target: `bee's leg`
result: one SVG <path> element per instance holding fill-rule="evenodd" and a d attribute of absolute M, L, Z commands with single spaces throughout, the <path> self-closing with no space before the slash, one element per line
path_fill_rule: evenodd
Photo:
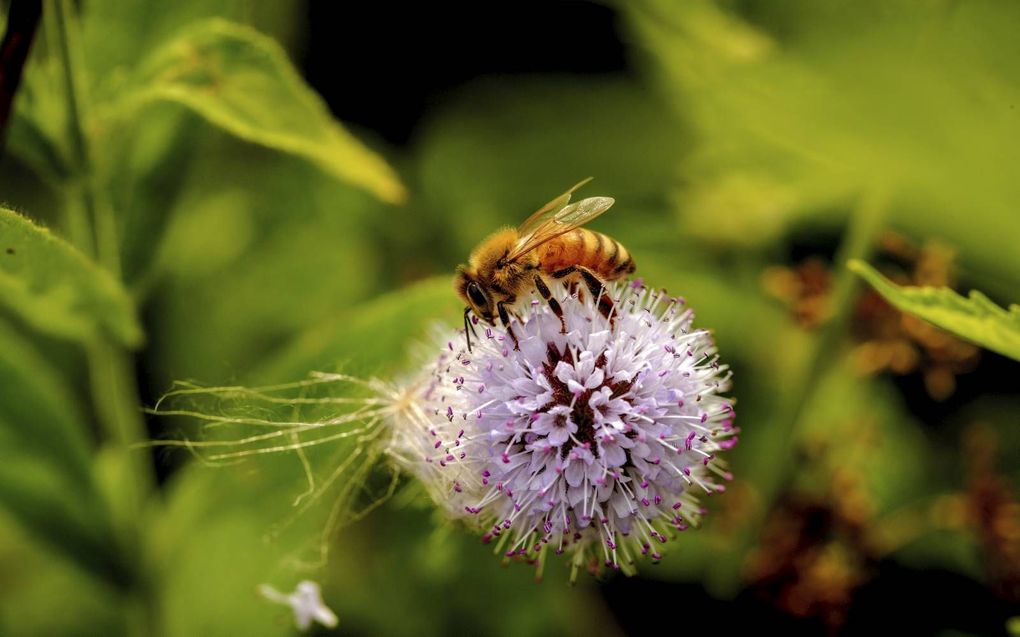
<path fill-rule="evenodd" d="M 588 268 L 578 267 L 580 274 L 594 298 L 598 298 L 598 308 L 600 312 L 605 318 L 609 320 L 611 326 L 615 324 L 614 320 L 615 316 L 614 312 L 615 306 L 614 302 L 610 296 L 605 284 L 597 275 Z"/>
<path fill-rule="evenodd" d="M 468 351 L 471 352 L 471 334 L 474 333 L 474 327 L 470 319 L 469 315 L 472 310 L 468 306 L 464 311 L 464 328 Z M 475 335 L 477 339 L 477 334 L 475 334 Z"/>
<path fill-rule="evenodd" d="M 510 324 L 510 317 L 506 305 L 513 302 L 513 299 L 505 299 L 497 302 L 497 308 L 499 317 L 512 341 L 514 345 L 514 351 L 520 351 L 519 342 Z"/>
<path fill-rule="evenodd" d="M 586 267 L 582 266 L 572 265 L 555 272 L 551 275 L 558 280 L 571 274 L 578 273 L 593 297 L 598 300 L 598 308 L 601 314 L 610 321 L 611 326 L 614 324 L 614 319 L 613 312 L 615 304 L 609 295 L 605 285 L 601 280 L 593 271 Z"/>
<path fill-rule="evenodd" d="M 562 308 L 559 303 L 552 295 L 550 290 L 541 276 L 536 274 L 534 278 L 537 289 L 542 297 L 548 304 L 553 313 L 557 316 L 561 324 L 561 333 L 566 334 L 566 325 Z"/>

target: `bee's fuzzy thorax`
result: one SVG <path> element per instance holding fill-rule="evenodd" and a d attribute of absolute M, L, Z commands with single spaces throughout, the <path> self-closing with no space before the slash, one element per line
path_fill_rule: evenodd
<path fill-rule="evenodd" d="M 509 227 L 505 227 L 491 234 L 476 247 L 469 257 L 469 268 L 476 273 L 487 273 L 496 269 L 499 262 L 506 257 L 516 244 L 519 236 L 516 230 Z"/>

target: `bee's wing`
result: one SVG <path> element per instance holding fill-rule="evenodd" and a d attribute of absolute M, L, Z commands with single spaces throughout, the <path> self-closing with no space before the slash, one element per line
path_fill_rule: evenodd
<path fill-rule="evenodd" d="M 519 236 L 523 238 L 533 234 L 535 230 L 546 222 L 568 204 L 572 193 L 592 180 L 591 176 L 579 182 L 562 194 L 549 202 L 540 208 L 527 219 L 518 226 L 517 231 Z"/>
<path fill-rule="evenodd" d="M 612 197 L 590 197 L 574 203 L 547 210 L 540 220 L 529 219 L 526 223 L 534 223 L 533 229 L 526 234 L 522 235 L 516 246 L 507 257 L 511 261 L 527 253 L 550 240 L 567 233 L 589 222 L 605 212 L 616 202 Z M 557 199 L 565 196 L 569 197 L 569 192 Z"/>

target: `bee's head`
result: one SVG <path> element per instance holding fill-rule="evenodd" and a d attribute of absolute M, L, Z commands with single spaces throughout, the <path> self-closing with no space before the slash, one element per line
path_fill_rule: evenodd
<path fill-rule="evenodd" d="M 491 297 L 484 287 L 466 266 L 458 266 L 454 283 L 456 291 L 462 300 L 464 300 L 470 310 L 481 319 L 491 323 L 494 316 L 494 308 Z"/>

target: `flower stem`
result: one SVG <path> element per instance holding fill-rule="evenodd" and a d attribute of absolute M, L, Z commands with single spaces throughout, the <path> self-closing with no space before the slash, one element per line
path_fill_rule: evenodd
<path fill-rule="evenodd" d="M 794 386 L 804 388 L 796 394 L 788 416 L 780 421 L 780 426 L 786 428 L 781 435 L 786 444 L 785 464 L 780 465 L 788 469 L 785 475 L 777 473 L 783 483 L 792 471 L 792 459 L 795 434 L 821 380 L 837 358 L 839 342 L 845 335 L 851 315 L 856 292 L 860 284 L 859 279 L 845 266 L 850 260 L 857 259 L 868 260 L 874 248 L 874 239 L 881 228 L 888 205 L 889 193 L 884 187 L 874 187 L 863 195 L 857 208 L 852 215 L 842 243 L 835 257 L 834 270 L 836 274 L 826 313 L 827 318 L 818 337 L 814 341 L 807 361 L 801 371 L 801 381 Z M 775 492 L 764 494 L 770 497 Z"/>
<path fill-rule="evenodd" d="M 83 205 L 84 213 L 94 233 L 94 254 L 99 262 L 119 279 L 120 273 L 120 264 L 116 224 L 111 209 L 97 184 L 96 163 L 92 155 L 89 138 L 87 100 L 81 71 L 78 66 L 82 56 L 76 25 L 69 24 L 75 18 L 70 0 L 53 0 L 49 5 L 56 34 L 54 41 L 61 63 L 62 75 L 68 110 L 67 131 L 70 143 L 71 158 L 78 180 L 75 185 Z M 89 253 L 93 253 L 91 245 L 81 247 Z"/>
<path fill-rule="evenodd" d="M 120 547 L 127 555 L 126 562 L 137 565 L 132 597 L 128 604 L 128 621 L 131 633 L 141 635 L 159 635 L 155 598 L 144 569 L 143 532 L 146 501 L 154 486 L 153 475 L 144 455 L 132 451 L 130 447 L 148 438 L 138 407 L 137 388 L 130 354 L 105 335 L 98 335 L 85 345 L 89 372 L 92 401 L 96 416 L 119 471 L 117 483 L 110 491 Z M 104 198 L 91 149 L 86 90 L 79 66 L 83 52 L 79 40 L 78 25 L 71 0 L 49 0 L 47 7 L 47 27 L 52 30 L 52 43 L 60 59 L 68 113 L 67 129 L 74 179 L 69 185 L 66 204 L 67 223 L 73 241 L 85 252 L 95 255 L 98 262 L 117 278 L 121 278 L 117 231 L 113 212 Z"/>
<path fill-rule="evenodd" d="M 86 229 L 94 223 L 97 260 L 116 277 L 120 277 L 116 226 L 109 206 L 105 206 L 97 182 L 89 145 L 88 129 L 85 123 L 84 93 L 77 71 L 77 33 L 70 23 L 73 16 L 70 0 L 54 0 L 50 5 L 58 32 L 55 40 L 63 65 L 63 76 L 69 112 L 68 128 L 78 181 L 72 190 L 81 199 L 68 201 L 69 214 L 83 216 Z M 128 354 L 105 337 L 97 337 L 87 348 L 93 375 L 92 384 L 97 413 L 110 441 L 125 447 L 146 440 L 144 427 L 137 406 L 137 392 Z M 139 469 L 137 477 L 142 494 L 152 484 L 151 471 Z M 80 247 L 91 252 L 86 245 Z"/>
<path fill-rule="evenodd" d="M 864 192 L 857 206 L 851 214 L 845 234 L 835 258 L 834 268 L 836 276 L 826 311 L 827 320 L 803 357 L 801 364 L 787 386 L 794 389 L 785 393 L 785 397 L 776 407 L 769 431 L 764 433 L 772 441 L 767 449 L 761 449 L 742 471 L 755 477 L 759 505 L 753 508 L 733 543 L 742 549 L 731 552 L 732 556 L 717 573 L 719 581 L 735 581 L 734 575 L 741 571 L 747 550 L 761 529 L 770 506 L 796 470 L 796 449 L 797 435 L 820 384 L 840 355 L 840 342 L 845 336 L 859 282 L 845 265 L 851 259 L 868 259 L 874 247 L 874 238 L 881 229 L 888 208 L 889 189 L 876 185 Z"/>

